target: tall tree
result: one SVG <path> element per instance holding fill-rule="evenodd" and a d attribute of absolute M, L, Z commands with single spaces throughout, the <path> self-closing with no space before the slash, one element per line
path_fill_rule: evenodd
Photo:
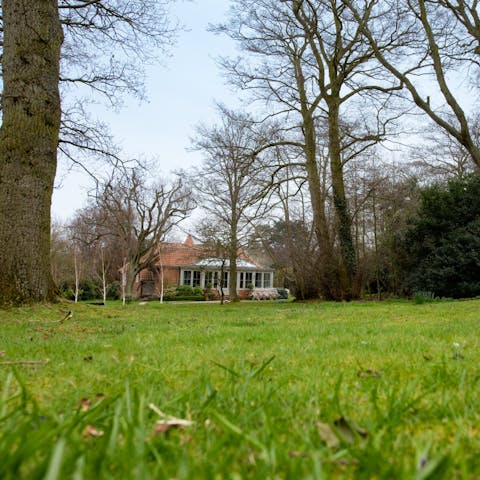
<path fill-rule="evenodd" d="M 304 34 L 293 18 L 288 6 L 273 0 L 233 0 L 229 23 L 217 26 L 214 31 L 227 34 L 240 45 L 246 56 L 241 59 L 222 59 L 221 64 L 234 86 L 248 92 L 253 100 L 268 105 L 269 115 L 278 117 L 282 126 L 281 139 L 265 147 L 281 145 L 291 147 L 287 155 L 283 148 L 282 155 L 272 155 L 275 160 L 270 167 L 276 181 L 284 168 L 290 171 L 296 167 L 297 175 L 306 177 L 311 203 L 315 230 L 322 260 L 318 271 L 318 275 L 323 285 L 323 294 L 330 299 L 330 287 L 337 282 L 332 279 L 333 240 L 328 224 L 328 218 L 325 205 L 327 193 L 324 172 L 325 163 L 319 151 L 318 119 L 317 111 L 321 98 L 311 66 L 308 44 Z"/>
<path fill-rule="evenodd" d="M 54 300 L 55 289 L 50 267 L 50 207 L 56 167 L 61 110 L 58 84 L 60 53 L 63 37 L 56 0 L 3 0 L 2 5 L 4 41 L 2 62 L 3 74 L 3 116 L 0 131 L 0 246 L 0 305 L 27 301 Z"/>
<path fill-rule="evenodd" d="M 468 118 L 467 103 L 460 98 L 456 82 L 449 73 L 454 72 L 457 81 L 459 70 L 478 84 L 479 72 L 478 56 L 480 52 L 480 25 L 477 0 L 442 0 L 438 1 L 420 0 L 370 0 L 361 3 L 350 0 L 341 0 L 348 7 L 359 24 L 362 32 L 382 66 L 396 77 L 406 89 L 415 105 L 467 150 L 476 166 L 480 169 L 480 145 L 476 142 L 474 131 Z M 384 50 L 379 46 L 384 35 L 397 37 L 398 41 L 392 44 L 390 49 Z M 437 89 L 435 97 L 425 89 L 425 78 L 427 74 Z M 378 25 L 378 16 L 389 18 L 388 22 Z M 367 19 L 364 12 L 369 12 Z"/>
<path fill-rule="evenodd" d="M 425 181 L 434 181 L 447 179 L 453 177 L 464 177 L 468 175 L 479 171 L 468 151 L 453 137 L 444 129 L 434 122 L 430 122 L 426 127 L 423 136 L 416 145 L 412 146 L 410 156 L 413 164 L 418 170 L 418 175 Z M 474 142 L 480 146 L 480 116 L 477 114 L 470 118 L 469 121 Z"/>
<path fill-rule="evenodd" d="M 62 49 L 60 79 L 62 102 L 62 118 L 59 147 L 63 157 L 94 174 L 94 160 L 116 163 L 120 161 L 120 153 L 108 131 L 108 125 L 91 117 L 89 111 L 89 104 L 101 102 L 109 108 L 120 109 L 126 93 L 141 100 L 145 98 L 145 66 L 152 63 L 174 40 L 176 25 L 171 23 L 167 9 L 172 0 L 59 0 L 59 11 L 65 38 Z"/>
<path fill-rule="evenodd" d="M 164 181 L 150 182 L 145 172 L 137 169 L 133 170 L 124 169 L 116 171 L 107 181 L 103 182 L 97 195 L 93 200 L 93 205 L 86 209 L 83 221 L 92 224 L 91 231 L 96 231 L 98 236 L 114 239 L 125 261 L 126 295 L 131 296 L 136 275 L 145 268 L 151 267 L 158 255 L 158 245 L 174 227 L 188 216 L 194 207 L 191 191 L 180 178 L 170 183 Z"/>
<path fill-rule="evenodd" d="M 253 60 L 222 62 L 231 74 L 238 77 L 237 84 L 267 102 L 268 107 L 277 106 L 275 114 L 280 115 L 304 137 L 296 146 L 304 148 L 305 162 L 319 247 L 324 253 L 325 265 L 331 263 L 333 246 L 338 245 L 340 255 L 336 273 L 340 283 L 338 298 L 350 298 L 356 295 L 355 277 L 357 260 L 352 235 L 352 223 L 344 177 L 344 167 L 349 160 L 385 138 L 389 126 L 398 114 L 392 103 L 395 93 L 400 87 L 392 75 L 382 71 L 377 62 L 372 48 L 363 37 L 362 29 L 342 3 L 332 0 L 255 1 L 247 0 L 233 0 L 234 8 L 230 23 L 218 29 L 236 39 Z M 324 203 L 326 198 L 322 191 L 318 165 L 318 140 L 324 132 L 328 141 L 328 161 L 336 221 L 334 234 L 328 234 Z M 388 50 L 392 38 L 378 48 Z M 327 276 L 323 284 L 330 284 L 333 276 Z M 385 108 L 390 101 L 390 112 Z"/>
<path fill-rule="evenodd" d="M 66 85 L 80 84 L 106 95 L 115 105 L 122 92 L 141 93 L 141 72 L 133 58 L 138 58 L 142 61 L 152 57 L 144 54 L 143 41 L 150 40 L 158 47 L 172 31 L 164 28 L 165 7 L 170 1 L 110 0 L 5 0 L 1 6 L 2 12 L 1 19 L 4 37 L 2 53 L 3 94 L 2 99 L 2 126 L 0 132 L 0 244 L 3 252 L 0 258 L 0 304 L 20 303 L 26 301 L 53 300 L 55 289 L 50 270 L 50 210 L 62 121 L 60 104 L 59 81 Z M 74 107 L 64 109 L 61 151 L 74 161 L 79 161 L 79 155 L 72 152 L 71 147 L 82 146 L 91 154 L 107 154 L 118 160 L 96 125 L 91 125 L 85 115 L 86 110 L 76 102 Z M 60 47 L 65 36 L 63 52 Z"/>
<path fill-rule="evenodd" d="M 201 205 L 204 211 L 222 225 L 221 229 L 229 231 L 229 262 L 230 268 L 229 295 L 232 300 L 237 299 L 236 272 L 236 262 L 242 238 L 246 238 L 250 218 L 256 216 L 252 211 L 253 207 L 258 207 L 266 194 L 265 185 L 262 181 L 262 168 L 258 166 L 254 154 L 270 139 L 264 127 L 260 126 L 248 115 L 236 112 L 219 105 L 218 112 L 222 120 L 220 124 L 212 126 L 201 125 L 197 127 L 197 133 L 192 146 L 204 154 L 201 174 L 194 172 L 191 176 L 193 185 L 202 200 Z"/>

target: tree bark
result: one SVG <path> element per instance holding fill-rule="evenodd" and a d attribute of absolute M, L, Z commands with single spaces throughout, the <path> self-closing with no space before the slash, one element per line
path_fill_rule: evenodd
<path fill-rule="evenodd" d="M 229 260 L 230 265 L 229 272 L 229 297 L 230 301 L 238 301 L 237 288 L 237 265 L 236 265 L 238 254 L 238 242 L 237 238 L 238 230 L 238 223 L 236 219 L 236 215 L 235 214 L 231 224 L 230 233 Z M 236 204 L 235 207 L 236 210 Z"/>
<path fill-rule="evenodd" d="M 312 208 L 314 227 L 319 249 L 319 259 L 318 272 L 320 280 L 321 292 L 322 296 L 331 301 L 335 297 L 334 290 L 337 282 L 335 268 L 332 264 L 333 258 L 333 252 L 325 209 L 325 194 L 323 190 L 319 173 L 318 168 L 316 149 L 316 139 L 315 128 L 313 119 L 310 114 L 310 118 L 304 116 L 303 121 L 305 145 L 305 165 L 307 173 L 308 186 Z"/>
<path fill-rule="evenodd" d="M 59 69 L 60 53 L 63 36 L 58 14 L 57 0 L 3 0 L 2 5 L 4 36 L 3 59 L 3 123 L 0 129 L 0 303 L 6 305 L 34 301 L 54 300 L 55 288 L 51 272 L 50 251 L 50 207 L 56 169 L 57 151 L 60 123 Z"/>
<path fill-rule="evenodd" d="M 314 114 L 315 108 L 308 105 L 305 83 L 305 78 L 302 69 L 300 58 L 294 58 L 295 74 L 299 95 L 302 119 L 303 124 L 302 128 L 304 139 L 305 167 L 307 174 L 308 186 L 312 208 L 314 226 L 320 254 L 319 269 L 318 274 L 320 279 L 321 293 L 325 298 L 330 300 L 334 298 L 333 290 L 336 283 L 335 276 L 335 267 L 332 268 L 333 252 L 328 226 L 327 217 L 325 210 L 325 194 L 320 178 L 317 160 L 317 136 L 315 127 Z"/>
<path fill-rule="evenodd" d="M 357 268 L 357 259 L 352 234 L 352 221 L 348 207 L 346 195 L 341 154 L 341 146 L 339 122 L 339 104 L 338 102 L 339 94 L 335 94 L 328 105 L 329 152 L 330 158 L 331 177 L 333 193 L 333 199 L 338 231 L 341 261 L 340 278 L 342 291 L 341 295 L 344 299 L 349 300 L 357 296 L 354 286 L 354 281 Z"/>

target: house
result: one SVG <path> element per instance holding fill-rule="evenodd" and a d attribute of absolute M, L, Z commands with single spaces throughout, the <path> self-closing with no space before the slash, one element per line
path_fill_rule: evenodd
<path fill-rule="evenodd" d="M 146 298 L 156 298 L 160 296 L 162 277 L 163 275 L 164 288 L 173 286 L 186 285 L 208 289 L 212 289 L 220 293 L 222 265 L 224 278 L 223 284 L 224 294 L 228 295 L 230 276 L 229 260 L 213 257 L 204 245 L 195 243 L 189 234 L 183 243 L 169 243 L 165 242 L 160 244 L 154 265 L 150 268 L 141 271 L 137 279 L 136 288 L 139 297 Z M 252 259 L 244 252 L 240 252 L 236 262 L 237 270 L 237 293 L 240 298 L 247 298 L 251 288 L 268 288 L 273 287 L 273 281 L 274 269 L 260 265 Z"/>

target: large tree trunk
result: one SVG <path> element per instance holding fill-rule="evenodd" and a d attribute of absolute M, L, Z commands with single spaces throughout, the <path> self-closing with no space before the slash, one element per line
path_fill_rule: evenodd
<path fill-rule="evenodd" d="M 51 272 L 50 251 L 50 209 L 56 166 L 60 119 L 59 73 L 60 51 L 63 38 L 56 0 L 2 0 L 4 39 L 2 66 L 3 70 L 3 122 L 0 133 L 0 304 L 17 304 L 28 301 L 52 300 L 55 296 L 55 288 Z"/>
<path fill-rule="evenodd" d="M 333 264 L 334 259 L 327 218 L 325 211 L 325 193 L 323 189 L 319 173 L 316 150 L 316 138 L 314 122 L 312 115 L 304 115 L 305 163 L 307 174 L 308 184 L 313 216 L 313 222 L 319 250 L 319 257 L 318 272 L 320 283 L 321 295 L 328 300 L 335 299 L 335 287 L 338 282 L 336 278 L 337 277 L 336 270 Z"/>
<path fill-rule="evenodd" d="M 307 174 L 308 185 L 312 208 L 314 227 L 319 249 L 319 263 L 318 268 L 319 282 L 321 289 L 321 294 L 327 299 L 333 299 L 333 291 L 337 282 L 335 278 L 336 272 L 332 264 L 333 259 L 332 248 L 328 226 L 327 216 L 325 210 L 325 194 L 320 178 L 317 159 L 317 137 L 314 118 L 314 110 L 308 103 L 304 77 L 300 58 L 293 58 L 295 69 L 295 74 L 300 101 L 303 126 L 305 161 L 305 166 Z"/>
<path fill-rule="evenodd" d="M 347 203 L 343 172 L 343 167 L 341 155 L 341 146 L 339 122 L 339 106 L 337 100 L 340 94 L 332 95 L 333 99 L 329 104 L 328 118 L 329 140 L 329 152 L 334 206 L 336 218 L 339 241 L 341 262 L 340 269 L 342 293 L 341 293 L 342 299 L 348 300 L 358 296 L 355 286 L 355 276 L 357 269 L 357 259 L 352 234 L 352 222 Z"/>

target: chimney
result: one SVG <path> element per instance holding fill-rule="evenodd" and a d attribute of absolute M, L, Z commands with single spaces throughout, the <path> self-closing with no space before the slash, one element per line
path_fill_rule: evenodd
<path fill-rule="evenodd" d="M 194 243 L 193 239 L 190 234 L 188 234 L 184 242 L 184 245 L 191 247 Z"/>

